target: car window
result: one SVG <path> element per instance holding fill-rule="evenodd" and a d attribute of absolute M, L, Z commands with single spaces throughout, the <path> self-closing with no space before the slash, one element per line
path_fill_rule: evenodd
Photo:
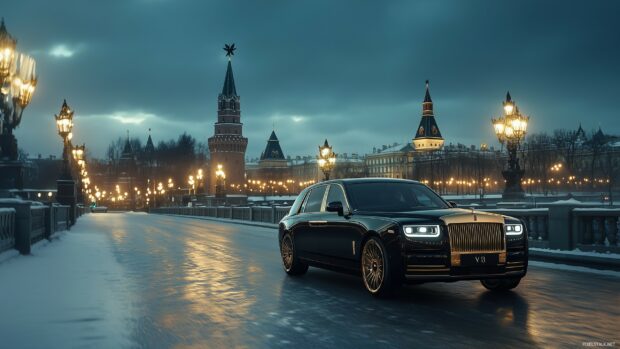
<path fill-rule="evenodd" d="M 338 185 L 333 184 L 329 186 L 329 190 L 326 202 L 327 204 L 338 201 L 342 203 L 343 207 L 346 207 L 347 202 L 345 198 L 342 188 Z"/>
<path fill-rule="evenodd" d="M 295 201 L 291 207 L 290 212 L 289 210 L 289 215 L 294 215 L 298 213 L 304 198 L 306 196 L 307 192 L 308 191 L 302 191 L 298 196 Z"/>
<path fill-rule="evenodd" d="M 321 206 L 325 191 L 327 186 L 323 185 L 312 189 L 310 193 L 308 194 L 304 208 L 304 213 L 320 212 Z"/>
<path fill-rule="evenodd" d="M 357 183 L 347 184 L 347 189 L 352 209 L 360 211 L 376 211 L 387 212 L 408 211 L 449 208 L 446 202 L 428 187 L 417 183 L 399 182 L 369 182 L 365 183 Z"/>

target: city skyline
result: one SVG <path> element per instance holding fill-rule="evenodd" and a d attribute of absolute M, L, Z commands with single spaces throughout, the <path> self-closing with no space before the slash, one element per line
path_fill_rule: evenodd
<path fill-rule="evenodd" d="M 151 127 L 155 144 L 186 132 L 205 144 L 217 115 L 217 95 L 225 76 L 226 58 L 221 46 L 235 41 L 239 49 L 233 60 L 238 93 L 241 97 L 245 136 L 250 138 L 246 158 L 258 158 L 274 125 L 286 155 L 309 155 L 327 137 L 337 153 L 368 153 L 377 145 L 412 141 L 419 120 L 426 78 L 431 81 L 437 121 L 447 143 L 496 143 L 490 119 L 501 113 L 501 103 L 508 89 L 525 114 L 532 116 L 530 133 L 561 128 L 576 129 L 580 121 L 587 132 L 601 125 L 606 132 L 620 133 L 613 101 L 619 75 L 619 48 L 608 44 L 619 27 L 613 17 L 615 2 L 557 7 L 529 2 L 517 8 L 508 4 L 451 2 L 451 6 L 429 3 L 356 4 L 354 9 L 344 3 L 289 4 L 276 7 L 261 7 L 252 3 L 211 3 L 207 5 L 188 2 L 176 7 L 170 1 L 136 1 L 86 5 L 22 1 L 3 13 L 8 30 L 18 41 L 18 49 L 34 56 L 38 63 L 39 87 L 16 133 L 20 147 L 31 155 L 60 155 L 61 146 L 54 128 L 53 113 L 57 113 L 64 97 L 75 111 L 75 142 L 85 142 L 94 157 L 104 157 L 108 144 L 129 130 L 131 135 L 145 140 Z M 285 33 L 278 29 L 281 22 L 298 22 Z M 507 16 L 485 16 L 490 9 Z M 113 20 L 105 20 L 104 13 L 117 13 Z M 553 15 L 555 26 L 547 26 L 547 17 Z M 41 32 L 28 24 L 33 19 L 37 22 Z M 56 21 L 58 17 L 75 18 L 75 21 Z"/>

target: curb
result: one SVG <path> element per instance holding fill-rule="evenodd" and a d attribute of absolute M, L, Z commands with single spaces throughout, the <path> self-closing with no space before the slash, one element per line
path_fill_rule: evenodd
<path fill-rule="evenodd" d="M 529 250 L 529 255 L 530 259 L 539 261 L 560 263 L 569 265 L 589 267 L 591 268 L 609 270 L 620 271 L 620 259 L 609 258 L 583 255 L 579 255 L 557 252 L 550 252 L 535 250 Z"/>
<path fill-rule="evenodd" d="M 171 214 L 157 214 L 155 215 L 168 216 L 179 217 L 211 221 L 219 222 L 236 224 L 250 226 L 254 226 L 264 228 L 278 229 L 278 224 L 249 221 L 239 220 L 225 218 L 221 218 L 202 216 L 181 215 Z"/>

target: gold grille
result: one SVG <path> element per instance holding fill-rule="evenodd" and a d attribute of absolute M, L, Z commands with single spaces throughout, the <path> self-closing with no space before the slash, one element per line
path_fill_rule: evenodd
<path fill-rule="evenodd" d="M 505 241 L 501 224 L 491 223 L 460 223 L 458 224 L 449 224 L 448 229 L 451 251 L 459 254 L 466 253 L 492 253 L 505 251 Z"/>

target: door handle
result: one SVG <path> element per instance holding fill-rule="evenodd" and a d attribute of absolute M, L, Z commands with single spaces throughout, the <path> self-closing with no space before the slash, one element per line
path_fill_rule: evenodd
<path fill-rule="evenodd" d="M 327 221 L 309 221 L 309 225 L 312 226 L 323 225 L 327 224 Z"/>

